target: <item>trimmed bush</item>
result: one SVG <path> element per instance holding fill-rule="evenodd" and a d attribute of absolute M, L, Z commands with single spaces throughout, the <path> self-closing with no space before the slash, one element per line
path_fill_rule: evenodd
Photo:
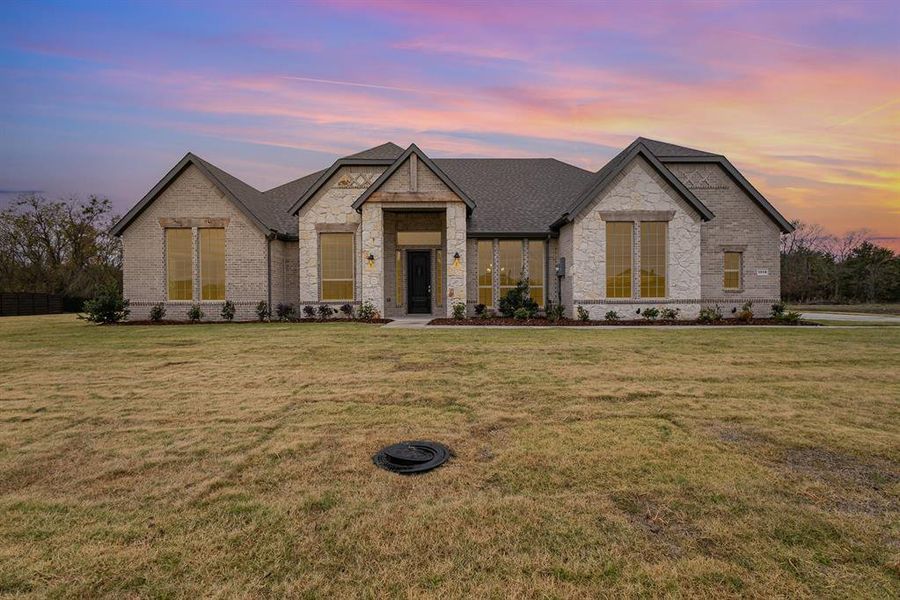
<path fill-rule="evenodd" d="M 677 308 L 669 308 L 667 307 L 660 310 L 660 318 L 664 320 L 676 320 L 681 310 Z"/>
<path fill-rule="evenodd" d="M 642 316 L 645 320 L 652 321 L 656 320 L 659 316 L 660 312 L 658 308 L 654 307 L 649 307 L 642 310 Z"/>
<path fill-rule="evenodd" d="M 744 322 L 748 322 L 753 319 L 754 315 L 752 308 L 752 301 L 746 301 L 742 306 L 736 314 L 737 319 Z"/>
<path fill-rule="evenodd" d="M 271 312 L 268 303 L 265 301 L 260 301 L 257 305 L 255 310 L 257 317 L 260 322 L 268 321 L 271 317 Z"/>
<path fill-rule="evenodd" d="M 524 307 L 517 308 L 513 313 L 513 317 L 518 320 L 526 320 L 532 317 L 532 315 L 528 309 Z"/>
<path fill-rule="evenodd" d="M 166 313 L 166 308 L 164 303 L 157 303 L 151 307 L 149 313 L 149 317 L 152 322 L 159 322 L 165 317 Z"/>
<path fill-rule="evenodd" d="M 125 319 L 130 312 L 129 307 L 129 300 L 123 298 L 116 284 L 110 284 L 101 288 L 95 297 L 85 302 L 83 307 L 86 315 L 79 317 L 91 322 L 101 324 L 117 323 Z"/>
<path fill-rule="evenodd" d="M 516 287 L 510 290 L 506 295 L 502 297 L 499 303 L 499 310 L 502 315 L 507 317 L 514 316 L 517 310 L 522 309 L 528 311 L 528 318 L 534 317 L 537 313 L 539 308 L 536 302 L 530 297 L 529 290 L 528 279 L 517 281 Z"/>
<path fill-rule="evenodd" d="M 320 304 L 317 309 L 318 319 L 325 320 L 331 317 L 334 313 L 334 309 L 330 305 L 324 304 Z"/>
<path fill-rule="evenodd" d="M 452 315 L 454 319 L 464 319 L 466 316 L 466 305 L 463 301 L 458 301 L 453 303 L 452 308 Z"/>
<path fill-rule="evenodd" d="M 708 323 L 721 321 L 724 318 L 719 305 L 715 305 L 714 307 L 703 307 L 699 312 L 698 320 L 703 323 Z"/>
<path fill-rule="evenodd" d="M 775 319 L 781 319 L 784 315 L 786 311 L 786 304 L 782 301 L 780 301 L 771 305 L 771 317 Z"/>
<path fill-rule="evenodd" d="M 221 312 L 221 316 L 224 320 L 229 322 L 233 321 L 236 312 L 236 308 L 233 302 L 229 300 L 226 300 L 222 307 Z"/>
<path fill-rule="evenodd" d="M 348 318 L 353 318 L 353 310 L 354 310 L 352 305 L 348 303 L 341 306 L 339 310 L 343 314 Z"/>
<path fill-rule="evenodd" d="M 620 316 L 616 311 L 612 310 L 609 311 L 604 314 L 604 319 L 607 321 L 616 321 L 620 320 Z"/>
<path fill-rule="evenodd" d="M 307 305 L 303 307 L 302 311 L 305 318 L 311 319 L 315 318 L 316 314 L 316 307 L 312 305 Z"/>
<path fill-rule="evenodd" d="M 565 306 L 561 304 L 554 304 L 548 301 L 546 309 L 546 313 L 548 320 L 554 322 L 558 321 L 564 317 L 565 311 Z"/>
<path fill-rule="evenodd" d="M 279 321 L 289 321 L 294 318 L 296 313 L 294 305 L 291 303 L 279 303 L 276 307 L 276 315 Z"/>
<path fill-rule="evenodd" d="M 474 312 L 476 316 L 482 317 L 485 313 L 487 308 L 485 304 L 481 303 L 479 303 L 474 306 Z"/>
<path fill-rule="evenodd" d="M 187 313 L 188 318 L 192 323 L 196 323 L 202 320 L 205 314 L 200 305 L 198 304 L 192 304 L 188 310 Z"/>
<path fill-rule="evenodd" d="M 377 310 L 372 302 L 368 300 L 362 302 L 357 311 L 357 315 L 359 319 L 368 321 L 380 318 L 380 314 Z"/>
<path fill-rule="evenodd" d="M 578 305 L 576 310 L 578 319 L 581 321 L 587 321 L 590 319 L 590 315 L 589 311 L 582 306 Z"/>
<path fill-rule="evenodd" d="M 794 311 L 786 311 L 779 319 L 780 322 L 790 325 L 796 325 L 800 323 L 802 319 L 801 313 Z"/>

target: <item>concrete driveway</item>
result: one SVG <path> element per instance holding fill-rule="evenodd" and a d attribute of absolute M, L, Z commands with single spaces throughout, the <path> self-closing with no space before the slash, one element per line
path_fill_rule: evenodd
<path fill-rule="evenodd" d="M 899 323 L 900 323 L 900 316 L 890 315 L 859 313 L 842 313 L 820 312 L 804 312 L 802 315 L 803 319 L 812 320 L 847 321 L 848 323 L 857 322 Z"/>

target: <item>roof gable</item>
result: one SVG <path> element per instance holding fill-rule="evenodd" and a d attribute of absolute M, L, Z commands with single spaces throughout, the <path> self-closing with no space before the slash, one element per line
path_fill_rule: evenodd
<path fill-rule="evenodd" d="M 470 213 L 475 207 L 474 201 L 462 190 L 423 152 L 415 144 L 411 144 L 404 153 L 397 158 L 391 165 L 351 206 L 356 210 L 360 210 L 361 206 L 380 188 L 384 185 L 397 170 L 413 155 L 422 162 L 455 194 L 465 203 Z"/>
<path fill-rule="evenodd" d="M 175 179 L 191 165 L 195 166 L 223 195 L 237 206 L 245 216 L 266 235 L 275 229 L 262 221 L 257 213 L 264 204 L 262 200 L 262 193 L 240 180 L 189 152 L 121 219 L 110 229 L 113 235 L 120 236 L 129 225 L 157 198 L 162 194 Z M 256 210 L 251 209 L 252 205 Z"/>
<path fill-rule="evenodd" d="M 564 223 L 569 222 L 605 190 L 626 167 L 634 159 L 639 156 L 645 159 L 652 167 L 701 217 L 704 221 L 708 221 L 714 217 L 713 213 L 664 166 L 660 161 L 642 142 L 642 138 L 638 138 L 624 150 L 598 171 L 568 209 L 551 227 L 558 227 Z"/>

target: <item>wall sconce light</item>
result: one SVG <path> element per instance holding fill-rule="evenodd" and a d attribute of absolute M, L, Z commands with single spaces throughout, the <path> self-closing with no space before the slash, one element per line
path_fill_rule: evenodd
<path fill-rule="evenodd" d="M 457 268 L 460 267 L 461 263 L 460 262 L 460 257 L 461 259 L 459 252 L 456 252 L 453 257 L 453 266 Z"/>
<path fill-rule="evenodd" d="M 375 264 L 375 259 L 374 254 L 371 253 L 370 252 L 366 258 L 368 267 L 373 268 Z"/>

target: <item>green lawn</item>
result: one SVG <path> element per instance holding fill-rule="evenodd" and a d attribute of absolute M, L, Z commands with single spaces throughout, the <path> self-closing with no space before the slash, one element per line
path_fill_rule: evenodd
<path fill-rule="evenodd" d="M 900 587 L 900 328 L 766 328 L 645 330 L 388 330 L 362 324 L 262 324 L 168 327 L 95 327 L 66 316 L 0 319 L 0 594 L 27 597 L 596 597 L 625 595 L 897 598 Z M 457 454 L 447 465 L 426 475 L 406 478 L 376 469 L 369 458 L 381 445 L 413 437 L 446 442 Z"/>

